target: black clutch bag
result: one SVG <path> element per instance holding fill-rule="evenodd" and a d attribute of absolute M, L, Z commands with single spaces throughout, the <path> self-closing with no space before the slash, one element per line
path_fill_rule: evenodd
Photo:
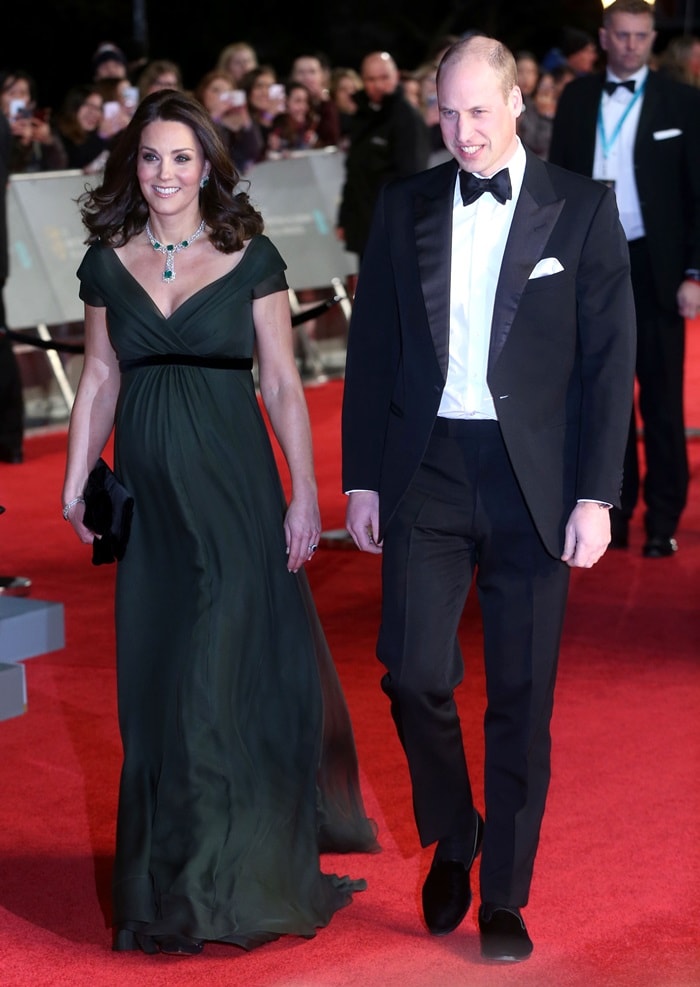
<path fill-rule="evenodd" d="M 117 478 L 105 461 L 100 458 L 88 477 L 84 493 L 85 509 L 83 523 L 100 538 L 94 537 L 92 563 L 96 565 L 111 563 L 123 559 L 130 532 L 134 506 L 133 498 Z"/>

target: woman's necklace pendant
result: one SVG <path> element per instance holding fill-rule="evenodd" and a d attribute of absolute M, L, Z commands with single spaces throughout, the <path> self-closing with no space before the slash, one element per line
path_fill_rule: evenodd
<path fill-rule="evenodd" d="M 165 268 L 163 272 L 162 279 L 166 283 L 175 279 L 174 260 L 176 249 L 174 245 L 168 245 L 165 250 L 165 255 L 166 259 Z"/>
<path fill-rule="evenodd" d="M 154 250 L 165 254 L 165 267 L 162 276 L 162 282 L 169 283 L 175 279 L 174 259 L 176 254 L 181 250 L 186 248 L 200 236 L 204 230 L 206 225 L 203 219 L 196 231 L 188 238 L 183 240 L 176 244 L 171 244 L 165 245 L 156 240 L 151 231 L 148 221 L 146 223 L 145 232 Z"/>

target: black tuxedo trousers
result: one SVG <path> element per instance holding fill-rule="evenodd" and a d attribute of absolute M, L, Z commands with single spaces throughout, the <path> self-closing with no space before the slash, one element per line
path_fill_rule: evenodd
<path fill-rule="evenodd" d="M 517 907 L 526 905 L 550 775 L 550 723 L 558 652 L 569 580 L 569 567 L 546 552 L 534 526 L 506 452 L 499 425 L 494 421 L 452 421 L 438 419 L 420 468 L 385 532 L 383 556 L 383 610 L 377 653 L 387 670 L 381 685 L 391 700 L 394 720 L 407 757 L 413 787 L 414 811 L 423 846 L 447 836 L 468 836 L 474 825 L 472 794 L 454 691 L 465 673 L 456 633 L 468 593 L 474 579 L 483 619 L 487 701 L 485 721 L 485 798 L 487 819 L 480 870 L 481 900 Z M 479 710 L 465 710 L 464 716 L 480 716 Z"/>
<path fill-rule="evenodd" d="M 629 243 L 632 283 L 636 306 L 637 340 L 636 372 L 637 376 L 639 410 L 642 421 L 646 470 L 643 489 L 645 509 L 644 523 L 648 535 L 667 538 L 674 536 L 687 499 L 689 473 L 685 432 L 683 398 L 685 323 L 679 313 L 660 305 L 654 287 L 652 262 L 646 238 Z M 630 519 L 638 501 L 640 485 L 636 415 L 633 409 L 625 458 L 621 501 L 622 515 Z"/>

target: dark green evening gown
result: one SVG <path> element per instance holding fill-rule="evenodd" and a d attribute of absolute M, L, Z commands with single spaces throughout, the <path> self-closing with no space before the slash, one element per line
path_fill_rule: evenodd
<path fill-rule="evenodd" d="M 356 755 L 345 704 L 303 573 L 293 576 L 286 569 L 283 492 L 250 371 L 176 365 L 147 366 L 123 372 L 115 425 L 115 471 L 136 499 L 133 526 L 125 557 L 118 565 L 116 599 L 118 706 L 124 757 L 120 788 L 114 885 L 115 948 L 135 948 L 143 936 L 179 935 L 252 947 L 287 933 L 310 937 L 365 884 L 320 872 L 319 850 L 374 850 L 374 828 L 365 816 L 357 781 Z M 285 288 L 284 262 L 267 237 L 257 236 L 233 271 L 195 293 L 166 319 L 110 248 L 90 247 L 80 267 L 81 296 L 89 305 L 106 305 L 110 337 L 120 362 L 171 354 L 204 357 L 252 357 L 254 342 L 252 298 Z"/>

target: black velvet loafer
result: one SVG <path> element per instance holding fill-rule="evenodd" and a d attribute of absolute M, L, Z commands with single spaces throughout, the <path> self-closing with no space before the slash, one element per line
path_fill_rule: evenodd
<path fill-rule="evenodd" d="M 472 900 L 470 884 L 470 870 L 480 851 L 483 834 L 483 820 L 479 814 L 475 812 L 476 826 L 472 853 L 469 861 L 445 859 L 441 859 L 439 845 L 422 889 L 422 899 L 424 918 L 429 931 L 436 936 L 445 935 L 455 930 L 464 919 Z"/>
<path fill-rule="evenodd" d="M 678 545 L 675 538 L 669 537 L 650 536 L 645 543 L 642 550 L 643 557 L 648 558 L 662 558 L 672 556 L 678 549 Z"/>
<path fill-rule="evenodd" d="M 533 950 L 533 945 L 519 910 L 482 904 L 479 910 L 478 918 L 481 941 L 481 955 L 486 959 L 498 962 L 517 962 L 528 958 Z"/>

